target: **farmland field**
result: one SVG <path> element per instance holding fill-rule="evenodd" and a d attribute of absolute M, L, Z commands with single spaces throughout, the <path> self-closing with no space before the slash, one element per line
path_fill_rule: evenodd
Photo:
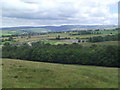
<path fill-rule="evenodd" d="M 2 62 L 3 73 L 2 77 L 3 83 L 3 88 L 42 88 L 118 88 L 118 68 L 103 67 L 93 66 L 74 65 L 62 64 L 56 64 L 50 63 L 36 62 L 28 61 L 13 59 L 3 59 Z"/>
<path fill-rule="evenodd" d="M 22 31 L 12 31 L 2 30 L 1 32 L 3 33 L 0 33 L 0 37 L 2 34 L 4 36 L 11 35 L 22 34 Z"/>
<path fill-rule="evenodd" d="M 19 42 L 21 43 L 35 41 L 39 41 L 41 40 L 45 42 L 46 43 L 54 44 L 55 42 L 55 45 L 60 44 L 65 44 L 63 43 L 67 44 L 71 44 L 75 41 L 75 42 L 79 40 L 79 39 L 82 40 L 87 40 L 87 38 L 93 37 L 110 35 L 114 35 L 119 33 L 118 30 L 108 30 L 92 31 L 87 31 L 91 33 L 92 34 L 78 35 L 79 31 L 71 32 L 73 31 L 67 32 L 63 32 L 51 33 L 47 33 L 46 30 L 48 29 L 44 29 L 41 28 L 37 29 L 28 29 L 29 32 L 35 32 L 39 33 L 43 32 L 47 34 L 41 35 L 37 34 L 32 36 L 31 34 L 30 39 L 29 37 L 28 39 L 29 35 L 22 36 L 22 35 L 18 37 L 14 36 L 14 41 L 15 39 L 16 43 L 20 43 Z M 8 35 L 12 35 L 21 34 L 24 32 L 20 31 L 16 30 L 17 31 L 11 31 L 3 30 L 2 36 L 3 34 L 3 36 Z M 60 38 L 69 38 L 71 39 L 63 40 L 54 40 L 59 34 Z M 7 39 L 9 37 L 3 37 L 3 39 Z M 85 43 L 85 45 L 87 44 L 89 43 Z M 76 34 L 74 35 L 71 34 Z M 71 42 L 72 40 L 73 42 Z M 27 29 L 26 30 L 27 32 Z"/>
<path fill-rule="evenodd" d="M 105 36 L 109 34 L 97 34 L 83 35 L 68 35 L 71 33 L 68 32 L 66 33 L 52 33 L 43 35 L 39 35 L 31 36 L 31 38 L 28 38 L 27 36 L 23 38 L 19 37 L 15 37 L 15 40 L 20 42 L 24 42 L 37 41 L 42 40 L 43 41 L 44 39 L 46 43 L 46 40 L 53 39 L 55 39 L 58 35 L 62 36 L 60 37 L 63 38 L 67 37 L 71 39 L 69 40 L 79 40 L 75 38 L 80 38 L 82 40 L 87 40 L 84 38 L 87 38 L 95 36 Z M 66 41 L 64 42 L 64 40 L 61 40 L 57 41 L 55 40 L 50 40 L 49 43 L 51 41 L 51 43 L 54 42 L 61 42 L 62 41 L 62 42 L 66 43 L 71 43 L 69 41 L 67 42 Z"/>

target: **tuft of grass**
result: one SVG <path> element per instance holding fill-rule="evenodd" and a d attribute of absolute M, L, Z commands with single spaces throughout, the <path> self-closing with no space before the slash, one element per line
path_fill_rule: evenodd
<path fill-rule="evenodd" d="M 46 63 L 40 62 L 36 62 L 28 61 L 13 59 L 3 59 L 2 61 L 4 65 L 2 68 L 3 68 L 2 78 L 3 84 L 3 88 L 117 88 L 118 86 L 118 68 L 105 67 L 91 66 L 78 65 L 60 64 Z"/>

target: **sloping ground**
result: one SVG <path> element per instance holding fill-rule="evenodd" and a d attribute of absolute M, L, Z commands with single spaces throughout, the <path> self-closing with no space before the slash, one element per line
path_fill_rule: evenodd
<path fill-rule="evenodd" d="M 60 64 L 47 63 L 39 62 L 26 61 L 13 59 L 3 59 L 3 65 L 2 63 L 3 69 L 3 78 L 2 76 L 3 82 L 3 88 L 78 88 L 76 87 L 81 88 L 117 88 L 118 86 L 118 68 L 103 67 L 91 66 L 74 65 Z"/>

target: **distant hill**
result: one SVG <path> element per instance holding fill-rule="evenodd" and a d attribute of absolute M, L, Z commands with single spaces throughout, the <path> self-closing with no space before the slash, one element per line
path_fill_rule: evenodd
<path fill-rule="evenodd" d="M 16 27 L 12 27 L 0 28 L 2 30 L 18 31 L 23 31 L 36 32 L 40 32 L 38 33 L 42 32 L 40 33 L 47 32 L 55 32 L 68 31 L 72 31 L 87 30 L 102 29 L 112 29 L 117 28 L 117 25 L 63 25 L 59 26 L 42 26 L 36 27 L 30 26 Z"/>

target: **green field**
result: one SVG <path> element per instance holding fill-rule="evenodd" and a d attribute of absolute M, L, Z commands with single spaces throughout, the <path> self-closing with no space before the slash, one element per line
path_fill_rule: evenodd
<path fill-rule="evenodd" d="M 118 68 L 103 67 L 93 66 L 72 65 L 64 64 L 57 64 L 49 63 L 37 62 L 27 61 L 12 59 L 3 59 L 2 62 L 3 62 L 2 66 L 3 70 L 2 78 L 3 84 L 3 88 L 78 88 L 117 88 L 118 86 Z"/>
<path fill-rule="evenodd" d="M 103 34 L 118 34 L 119 33 L 116 29 L 115 31 L 111 30 L 103 30 L 99 31 L 91 31 L 95 33 L 97 32 Z"/>
<path fill-rule="evenodd" d="M 120 42 L 120 41 L 103 41 L 105 42 L 101 42 L 91 43 L 90 42 L 84 43 L 80 43 L 80 45 L 86 46 L 90 46 L 94 44 L 99 45 L 117 45 L 118 46 Z"/>
<path fill-rule="evenodd" d="M 11 35 L 22 34 L 22 31 L 11 31 L 3 30 L 1 31 L 0 29 L 1 34 L 0 32 L 0 36 L 3 35 L 4 36 Z"/>

